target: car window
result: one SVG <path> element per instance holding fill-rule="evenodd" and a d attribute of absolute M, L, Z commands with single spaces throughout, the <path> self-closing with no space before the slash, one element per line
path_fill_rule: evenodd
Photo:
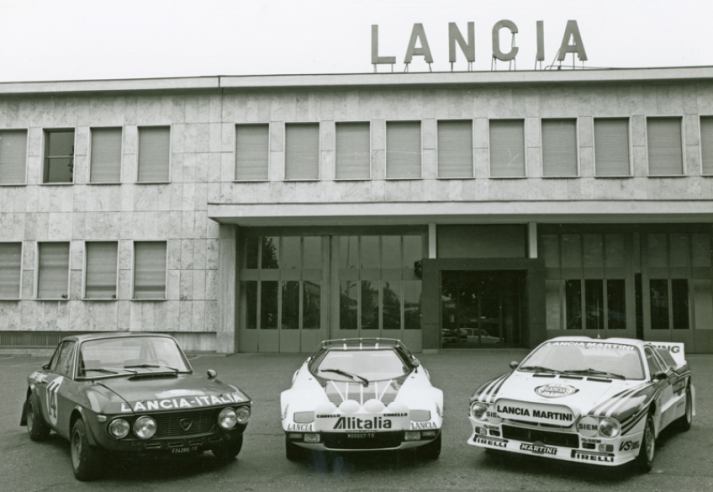
<path fill-rule="evenodd" d="M 400 377 L 410 372 L 410 368 L 405 364 L 403 359 L 393 350 L 356 350 L 352 351 L 330 350 L 324 356 L 312 369 L 314 373 L 323 378 L 344 381 L 350 381 L 354 379 L 347 374 L 363 377 L 370 381 L 376 381 Z"/>
<path fill-rule="evenodd" d="M 670 354 L 668 350 L 659 348 L 655 350 L 660 357 L 665 363 L 668 368 L 672 368 L 677 366 L 677 365 L 671 354 Z"/>
<path fill-rule="evenodd" d="M 62 343 L 57 361 L 55 372 L 59 374 L 64 375 L 70 376 L 71 374 L 73 358 L 72 356 L 74 351 L 75 342 L 71 341 L 67 341 Z"/>
<path fill-rule="evenodd" d="M 656 358 L 652 350 L 648 346 L 645 350 L 646 360 L 649 370 L 651 377 L 653 378 L 655 374 L 664 370 Z"/>
<path fill-rule="evenodd" d="M 101 372 L 90 371 L 94 369 L 120 370 L 126 368 L 134 369 L 143 367 L 147 369 L 173 368 L 184 372 L 190 370 L 183 357 L 174 339 L 163 337 L 120 337 L 85 341 L 80 347 L 80 376 L 90 375 L 95 376 Z"/>
<path fill-rule="evenodd" d="M 60 343 L 55 350 L 48 364 L 48 367 L 50 371 L 56 371 L 56 369 L 58 358 L 59 352 L 63 345 L 64 344 Z"/>

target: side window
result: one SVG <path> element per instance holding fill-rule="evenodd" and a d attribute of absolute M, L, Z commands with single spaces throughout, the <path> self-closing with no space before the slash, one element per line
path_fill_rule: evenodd
<path fill-rule="evenodd" d="M 75 342 L 64 342 L 60 350 L 59 357 L 58 356 L 55 372 L 61 375 L 71 376 L 71 372 L 73 365 L 73 359 L 72 355 L 74 350 Z"/>
<path fill-rule="evenodd" d="M 52 356 L 49 363 L 48 362 L 48 367 L 50 371 L 55 372 L 56 370 L 59 354 L 64 344 L 59 344 Z"/>
<path fill-rule="evenodd" d="M 677 365 L 675 361 L 671 355 L 668 350 L 659 348 L 656 351 L 661 359 L 663 360 L 668 368 L 672 368 L 677 366 Z"/>
<path fill-rule="evenodd" d="M 645 351 L 647 364 L 649 369 L 650 375 L 653 378 L 655 374 L 659 372 L 664 370 L 656 358 L 653 352 L 650 348 L 646 348 Z"/>

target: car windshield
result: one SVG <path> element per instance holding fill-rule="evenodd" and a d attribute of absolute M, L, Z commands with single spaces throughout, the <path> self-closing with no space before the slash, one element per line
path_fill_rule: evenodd
<path fill-rule="evenodd" d="M 392 350 L 375 350 L 341 351 L 330 350 L 312 369 L 315 374 L 322 378 L 343 381 L 353 381 L 358 383 L 366 381 L 376 381 L 395 378 L 408 374 L 410 368 L 406 366 L 403 360 Z"/>
<path fill-rule="evenodd" d="M 622 377 L 628 379 L 644 379 L 644 372 L 640 352 L 635 346 L 603 342 L 551 341 L 543 344 L 522 362 L 519 371 L 535 371 L 577 374 L 581 375 L 607 377 Z"/>
<path fill-rule="evenodd" d="M 79 356 L 79 377 L 89 377 L 116 374 L 135 373 L 139 370 L 182 372 L 190 370 L 176 343 L 173 339 L 162 337 L 133 337 L 92 340 L 82 343 Z"/>

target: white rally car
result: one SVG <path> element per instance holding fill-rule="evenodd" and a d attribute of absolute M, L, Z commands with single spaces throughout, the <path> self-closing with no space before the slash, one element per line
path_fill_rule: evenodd
<path fill-rule="evenodd" d="M 373 338 L 323 341 L 319 347 L 294 374 L 292 388 L 281 393 L 282 426 L 286 436 L 286 455 L 289 460 L 299 460 L 306 450 L 333 451 L 401 450 L 415 447 L 419 456 L 425 459 L 437 459 L 441 449 L 441 430 L 443 418 L 443 392 L 431 385 L 429 374 L 399 340 Z"/>
<path fill-rule="evenodd" d="M 494 379 L 480 386 L 470 398 L 470 415 L 473 432 L 468 444 L 495 450 L 535 455 L 556 459 L 609 466 L 615 466 L 636 460 L 644 471 L 651 470 L 655 453 L 655 439 L 670 423 L 685 431 L 692 426 L 695 393 L 691 379 L 691 372 L 684 357 L 684 346 L 680 343 L 646 342 L 630 339 L 616 338 L 604 340 L 585 337 L 558 337 L 545 342 L 532 351 L 521 363 L 510 363 L 514 371 Z"/>

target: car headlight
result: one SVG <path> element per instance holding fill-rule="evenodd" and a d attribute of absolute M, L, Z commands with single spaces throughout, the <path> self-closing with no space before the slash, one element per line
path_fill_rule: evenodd
<path fill-rule="evenodd" d="M 480 420 L 485 420 L 488 408 L 488 405 L 480 402 L 473 402 L 471 405 L 471 414 L 475 419 Z"/>
<path fill-rule="evenodd" d="M 618 421 L 612 418 L 605 417 L 600 419 L 598 426 L 598 430 L 601 436 L 609 438 L 617 437 L 620 433 L 620 425 Z"/>
<path fill-rule="evenodd" d="M 138 418 L 134 423 L 133 428 L 134 433 L 141 439 L 149 439 L 156 433 L 157 427 L 156 421 L 152 418 L 147 416 L 143 416 Z"/>
<path fill-rule="evenodd" d="M 244 405 L 244 406 L 237 407 L 235 411 L 238 423 L 244 424 L 248 421 L 251 415 L 251 410 L 249 406 Z"/>
<path fill-rule="evenodd" d="M 295 412 L 293 417 L 294 423 L 310 423 L 314 421 L 314 411 L 305 411 L 303 412 Z"/>
<path fill-rule="evenodd" d="M 430 410 L 415 410 L 411 409 L 410 412 L 410 420 L 415 421 L 431 421 L 431 414 Z"/>
<path fill-rule="evenodd" d="M 123 438 L 127 436 L 130 430 L 130 425 L 126 420 L 122 419 L 115 419 L 109 424 L 108 429 L 111 436 L 115 438 L 119 439 Z"/>
<path fill-rule="evenodd" d="M 232 429 L 236 424 L 238 419 L 234 408 L 226 407 L 221 410 L 218 417 L 218 423 L 220 427 L 226 430 Z"/>

